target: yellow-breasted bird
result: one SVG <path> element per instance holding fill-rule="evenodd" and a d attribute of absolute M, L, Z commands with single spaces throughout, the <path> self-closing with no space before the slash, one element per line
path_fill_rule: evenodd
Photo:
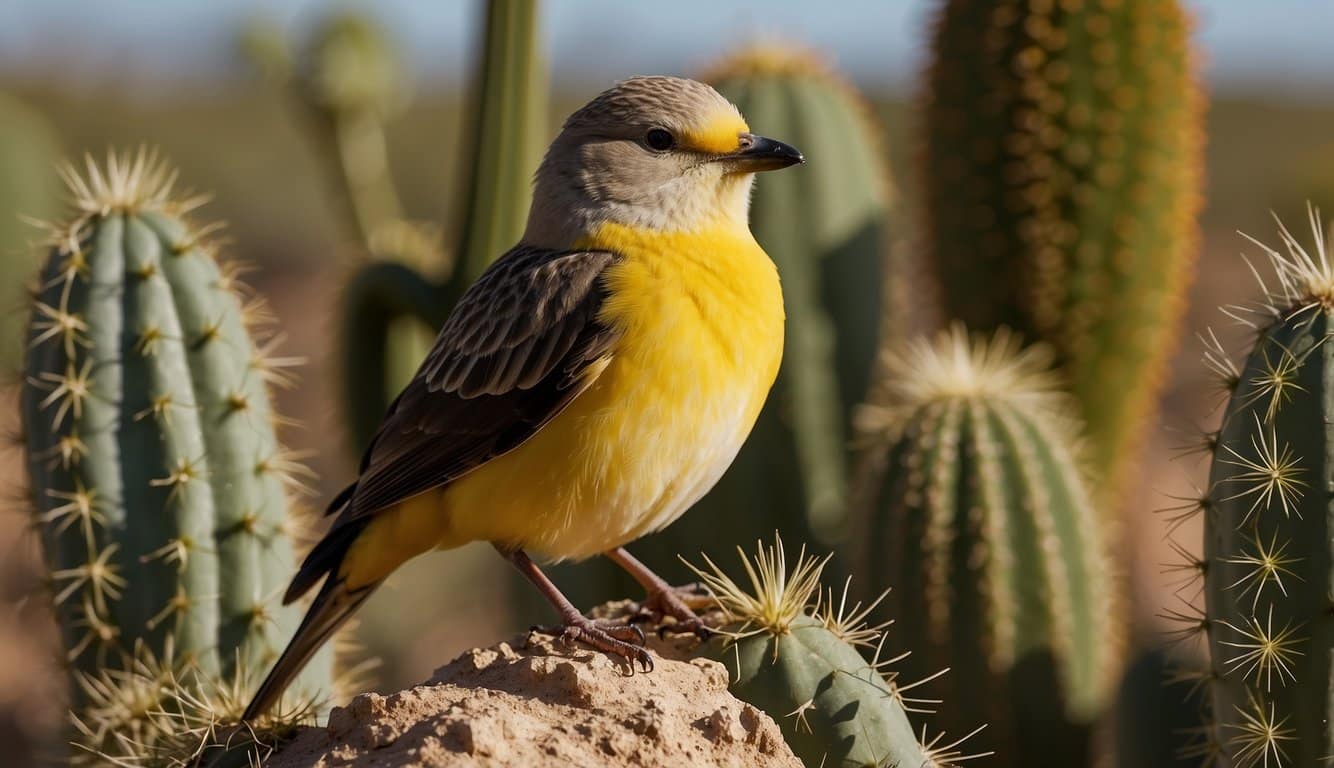
<path fill-rule="evenodd" d="M 750 431 L 778 371 L 783 341 L 784 313 L 776 268 L 751 235 L 747 221 L 752 174 L 804 162 L 792 146 L 752 134 L 737 108 L 704 83 L 672 77 L 638 77 L 620 82 L 571 115 L 536 173 L 533 201 L 522 241 L 494 263 L 462 297 L 414 378 L 393 403 L 363 458 L 359 475 L 329 506 L 333 526 L 304 560 L 283 599 L 289 603 L 325 580 L 298 630 L 242 717 L 249 721 L 267 710 L 310 657 L 395 568 L 424 551 L 488 540 L 542 591 L 560 613 L 563 636 L 652 667 L 633 627 L 599 623 L 584 617 L 542 573 L 527 553 L 555 561 L 607 554 L 646 587 L 651 603 L 690 630 L 700 622 L 663 580 L 626 552 L 622 545 L 669 525 L 716 483 Z"/>

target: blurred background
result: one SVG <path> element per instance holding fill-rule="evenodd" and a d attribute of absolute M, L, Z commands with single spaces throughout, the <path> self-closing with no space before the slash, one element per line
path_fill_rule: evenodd
<path fill-rule="evenodd" d="M 159 1 L 2 0 L 0 12 L 0 136 L 23 123 L 65 158 L 146 144 L 157 148 L 179 168 L 182 186 L 212 194 L 200 218 L 225 220 L 229 254 L 259 267 L 247 279 L 272 304 L 286 335 L 284 351 L 306 358 L 299 387 L 278 393 L 278 408 L 303 425 L 286 437 L 321 477 L 310 505 L 321 508 L 351 475 L 356 453 L 339 411 L 339 301 L 346 275 L 362 249 L 348 228 L 329 165 L 284 82 L 292 62 L 331 15 L 350 10 L 380 26 L 389 44 L 384 144 L 404 216 L 448 227 L 457 202 L 463 111 L 480 41 L 481 3 L 395 0 L 337 5 L 314 1 L 176 3 Z M 1214 324 L 1225 337 L 1236 332 L 1216 307 L 1256 295 L 1240 252 L 1248 248 L 1238 230 L 1273 240 L 1271 213 L 1299 222 L 1306 200 L 1334 206 L 1334 48 L 1328 44 L 1334 5 L 1306 0 L 1191 2 L 1208 99 L 1206 181 L 1199 266 L 1157 429 L 1147 434 L 1136 495 L 1121 500 L 1130 522 L 1123 566 L 1131 579 L 1136 633 L 1153 633 L 1171 593 L 1159 565 L 1167 558 L 1163 522 L 1151 513 L 1203 481 L 1201 465 L 1170 460 L 1193 427 L 1209 423 L 1211 404 L 1195 334 Z M 811 48 L 854 82 L 874 108 L 895 181 L 894 241 L 911 250 L 919 217 L 916 165 L 920 119 L 913 106 L 927 51 L 934 0 L 849 0 L 845 2 L 678 0 L 670 4 L 550 0 L 538 28 L 550 65 L 550 136 L 566 113 L 618 78 L 640 73 L 697 74 L 741 43 L 795 41 Z M 376 687 L 394 691 L 421 679 L 462 650 L 547 619 L 539 606 L 509 597 L 524 589 L 486 546 L 423 557 L 396 575 L 361 614 L 360 640 L 381 661 Z M 0 754 L 23 766 L 62 717 L 53 626 L 27 599 L 40 586 L 39 559 L 15 490 L 4 495 L 16 513 L 0 517 L 0 723 Z M 7 255 L 0 280 L 7 303 L 22 312 L 18 287 L 33 261 Z M 5 488 L 22 488 L 20 450 L 3 454 Z M 17 213 L 52 216 L 0 196 L 4 234 Z M 32 231 L 2 242 L 7 251 L 20 254 Z M 4 408 L 5 431 L 17 433 L 13 409 Z M 1199 535 L 1186 527 L 1179 538 L 1191 546 Z M 36 163 L 46 150 L 15 153 Z M 683 582 L 689 574 L 678 564 L 669 576 Z"/>

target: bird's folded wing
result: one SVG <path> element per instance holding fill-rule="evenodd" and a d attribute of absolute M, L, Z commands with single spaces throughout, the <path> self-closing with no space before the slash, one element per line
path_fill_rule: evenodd
<path fill-rule="evenodd" d="M 592 251 L 562 252 L 519 246 L 500 258 L 465 294 L 445 324 L 416 376 L 395 401 L 366 453 L 357 485 L 335 526 L 364 517 L 414 495 L 445 484 L 523 443 L 559 413 L 593 381 L 590 366 L 608 355 L 618 334 L 598 320 L 605 294 L 600 275 L 616 258 L 613 253 Z"/>

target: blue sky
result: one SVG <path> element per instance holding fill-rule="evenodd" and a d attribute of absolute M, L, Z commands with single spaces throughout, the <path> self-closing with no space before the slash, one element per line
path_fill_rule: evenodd
<path fill-rule="evenodd" d="M 921 61 L 926 19 L 936 0 L 768 0 L 762 3 L 720 0 L 548 0 L 544 28 L 557 80 L 594 82 L 645 72 L 689 73 L 732 44 L 757 37 L 804 40 L 830 53 L 841 66 L 867 85 L 901 86 L 910 81 Z M 224 76 L 238 71 L 231 44 L 236 30 L 248 17 L 266 13 L 296 32 L 335 3 L 311 0 L 0 0 L 0 75 L 52 72 L 94 83 L 113 78 L 129 85 L 146 80 Z M 1334 93 L 1334 48 L 1328 41 L 1334 26 L 1334 3 L 1330 0 L 1196 0 L 1197 38 L 1205 50 L 1210 81 L 1220 86 Z M 381 0 L 359 3 L 377 14 L 402 42 L 411 69 L 425 83 L 466 73 L 479 3 L 472 0 Z"/>

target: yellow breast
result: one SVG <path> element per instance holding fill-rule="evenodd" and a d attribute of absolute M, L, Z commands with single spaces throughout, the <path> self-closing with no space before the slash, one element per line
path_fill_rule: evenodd
<path fill-rule="evenodd" d="M 670 523 L 718 481 L 752 427 L 777 372 L 782 350 L 783 310 L 776 269 L 746 230 L 664 235 L 605 225 L 584 247 L 615 251 L 623 258 L 605 274 L 608 295 L 600 319 L 621 331 L 620 339 L 595 382 L 559 416 L 519 448 L 482 466 L 444 490 L 442 500 L 449 528 L 441 543 L 447 547 L 473 540 L 500 541 L 523 547 L 549 559 L 583 558 L 611 549 Z"/>

